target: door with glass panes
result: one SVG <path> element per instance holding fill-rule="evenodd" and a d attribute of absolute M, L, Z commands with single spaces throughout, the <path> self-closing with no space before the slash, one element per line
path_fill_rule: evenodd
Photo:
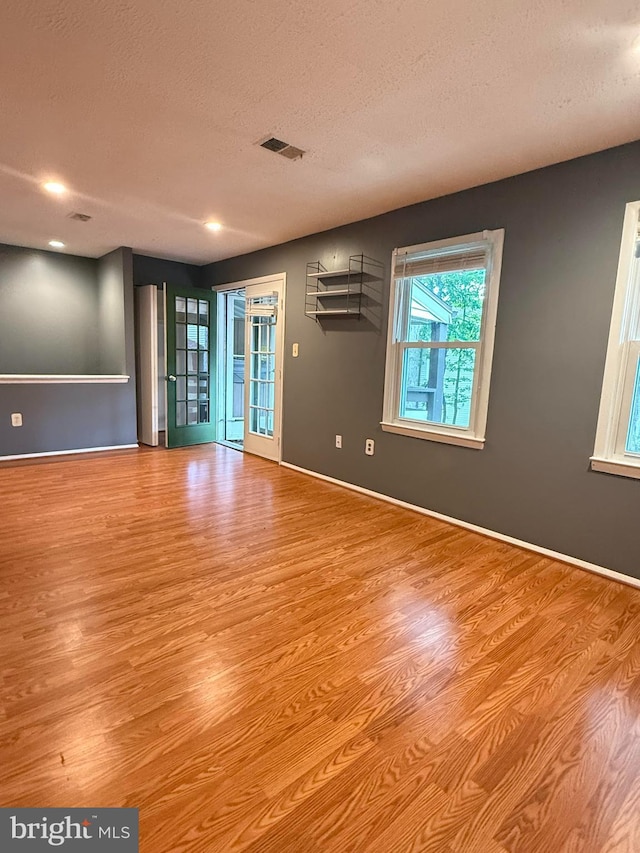
<path fill-rule="evenodd" d="M 225 370 L 223 386 L 219 390 L 219 394 L 225 394 L 224 406 L 223 435 L 217 437 L 232 442 L 237 442 L 240 447 L 243 440 L 245 369 L 245 299 L 244 292 L 233 292 L 223 293 L 226 318 L 224 340 L 225 347 L 223 364 L 218 363 L 219 373 L 221 367 Z M 216 305 L 220 307 L 219 300 Z"/>
<path fill-rule="evenodd" d="M 276 461 L 280 461 L 281 405 L 281 381 L 282 377 L 284 276 L 261 279 L 259 284 L 246 283 L 245 290 L 246 333 L 245 338 L 245 399 L 244 450 Z"/>
<path fill-rule="evenodd" d="M 167 391 L 166 447 L 178 447 L 214 441 L 216 437 L 214 402 L 215 398 L 213 354 L 215 353 L 215 298 L 211 292 L 194 288 L 182 288 L 166 284 L 165 289 L 166 380 Z"/>

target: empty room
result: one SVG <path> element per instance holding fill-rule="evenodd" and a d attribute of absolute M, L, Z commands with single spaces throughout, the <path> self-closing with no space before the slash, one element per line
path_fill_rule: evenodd
<path fill-rule="evenodd" d="M 623 0 L 444 2 L 304 2 L 4 0 L 0 18 L 0 851 L 192 853 L 640 853 L 640 11 Z"/>

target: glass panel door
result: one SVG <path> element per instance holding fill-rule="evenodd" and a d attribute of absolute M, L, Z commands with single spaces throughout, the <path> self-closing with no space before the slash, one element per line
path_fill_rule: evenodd
<path fill-rule="evenodd" d="M 247 284 L 245 289 L 246 303 L 246 348 L 245 429 L 244 442 L 245 450 L 275 460 L 280 460 L 281 387 L 282 344 L 282 308 L 284 297 L 284 281 L 282 275 L 264 280 L 262 284 Z"/>
<path fill-rule="evenodd" d="M 233 290 L 217 292 L 217 398 L 216 402 L 217 440 L 241 450 L 243 446 L 244 424 L 245 352 L 245 303 L 244 290 Z"/>
<path fill-rule="evenodd" d="M 215 440 L 215 424 L 212 417 L 213 377 L 211 352 L 215 352 L 213 340 L 215 325 L 215 302 L 210 292 L 193 288 L 175 288 L 170 285 L 165 285 L 167 393 L 166 447 L 175 447 L 207 442 Z"/>
<path fill-rule="evenodd" d="M 244 293 L 233 292 L 226 294 L 227 305 L 226 342 L 226 394 L 225 437 L 227 441 L 237 443 L 241 448 L 244 432 L 244 396 L 245 374 L 245 303 Z"/>
<path fill-rule="evenodd" d="M 250 333 L 249 416 L 249 432 L 258 435 L 273 437 L 275 401 L 275 346 L 276 316 L 250 316 Z"/>

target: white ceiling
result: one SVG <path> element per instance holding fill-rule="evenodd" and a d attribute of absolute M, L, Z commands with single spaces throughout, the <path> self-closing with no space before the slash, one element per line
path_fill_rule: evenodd
<path fill-rule="evenodd" d="M 96 257 L 122 244 L 142 253 L 202 263 L 242 253 L 426 199 L 640 138 L 640 6 L 629 0 L 351 0 L 1 0 L 0 15 L 0 242 L 39 247 L 58 237 L 72 253 Z M 254 144 L 272 134 L 309 152 L 293 163 Z M 62 180 L 72 191 L 63 198 L 48 197 L 39 187 L 46 178 Z M 72 210 L 93 215 L 86 225 L 66 218 Z M 217 235 L 202 228 L 207 218 L 225 224 Z"/>

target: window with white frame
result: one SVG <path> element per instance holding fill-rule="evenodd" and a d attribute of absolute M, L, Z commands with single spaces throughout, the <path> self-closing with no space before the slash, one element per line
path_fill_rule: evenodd
<path fill-rule="evenodd" d="M 640 478 L 640 200 L 626 206 L 604 377 L 594 452 L 591 463 L 594 470 Z"/>
<path fill-rule="evenodd" d="M 387 431 L 480 449 L 484 446 L 504 230 L 481 232 L 452 239 L 396 249 L 393 254 L 382 429 Z"/>

